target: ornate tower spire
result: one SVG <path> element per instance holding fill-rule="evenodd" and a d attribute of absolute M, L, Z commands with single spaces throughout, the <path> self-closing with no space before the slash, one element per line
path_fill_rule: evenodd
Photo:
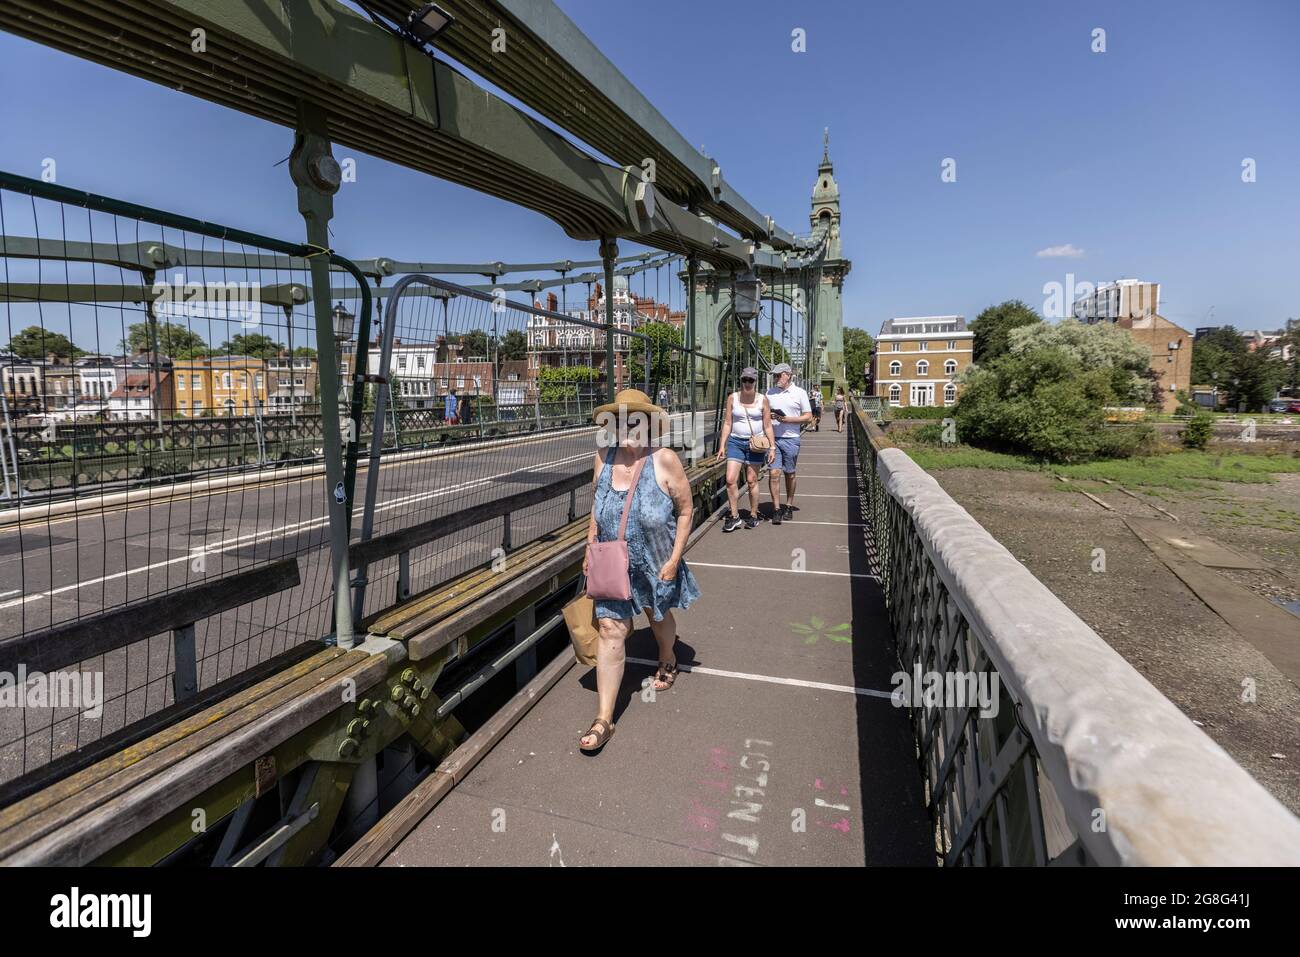
<path fill-rule="evenodd" d="M 838 186 L 834 178 L 833 167 L 829 157 L 829 129 L 825 127 L 823 138 L 824 150 L 812 195 L 810 223 L 815 229 L 823 219 L 829 218 L 833 234 L 837 234 L 840 221 L 840 210 Z"/>

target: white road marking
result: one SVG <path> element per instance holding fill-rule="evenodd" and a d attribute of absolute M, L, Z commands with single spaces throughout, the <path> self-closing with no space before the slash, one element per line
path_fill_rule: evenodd
<path fill-rule="evenodd" d="M 824 690 L 887 699 L 893 699 L 893 693 L 830 683 L 738 672 L 683 664 L 679 665 L 681 672 L 734 678 L 818 690 Z M 657 667 L 658 661 L 628 656 L 627 662 Z"/>
<path fill-rule="evenodd" d="M 779 572 L 801 575 L 816 575 L 857 578 L 864 578 L 879 581 L 879 576 L 861 573 L 853 573 L 807 570 L 797 571 L 791 568 L 744 565 L 734 565 L 688 560 L 687 565 L 693 567 L 708 567 L 738 570 L 751 570 Z"/>

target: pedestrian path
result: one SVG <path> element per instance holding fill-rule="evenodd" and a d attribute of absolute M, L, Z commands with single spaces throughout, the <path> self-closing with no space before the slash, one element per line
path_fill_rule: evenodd
<path fill-rule="evenodd" d="M 935 856 L 907 714 L 888 699 L 896 666 L 880 588 L 868 569 L 855 465 L 849 434 L 824 429 L 804 436 L 793 520 L 724 534 L 717 523 L 686 556 L 701 585 L 702 599 L 678 617 L 681 674 L 672 690 L 655 693 L 643 685 L 654 671 L 655 643 L 643 620 L 628 644 L 628 665 L 615 719 L 618 730 L 602 752 L 590 757 L 576 746 L 596 710 L 595 668 L 572 668 L 410 833 L 383 862 L 388 866 L 529 865 L 795 865 L 932 864 Z M 771 512 L 764 480 L 762 515 Z"/>

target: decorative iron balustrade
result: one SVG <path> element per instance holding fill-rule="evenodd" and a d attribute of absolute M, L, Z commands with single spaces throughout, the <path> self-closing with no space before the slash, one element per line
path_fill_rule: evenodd
<path fill-rule="evenodd" d="M 863 515 L 869 527 L 868 555 L 884 593 L 901 671 L 914 679 L 930 674 L 971 676 L 998 691 L 987 715 L 977 702 L 954 707 L 951 700 L 908 702 L 938 857 L 946 865 L 1061 865 L 1065 864 L 1220 865 L 1294 864 L 1300 860 L 1300 822 L 1017 561 L 900 449 L 890 448 L 884 433 L 855 402 L 851 419 L 860 468 Z"/>

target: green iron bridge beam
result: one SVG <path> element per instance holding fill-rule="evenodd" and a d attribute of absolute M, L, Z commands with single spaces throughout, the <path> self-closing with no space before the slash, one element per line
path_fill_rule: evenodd
<path fill-rule="evenodd" d="M 641 169 L 645 159 L 654 159 L 657 191 L 680 205 L 697 208 L 746 237 L 785 249 L 796 245 L 796 238 L 747 202 L 723 178 L 719 162 L 694 149 L 633 84 L 600 51 L 551 0 L 446 0 L 441 4 L 456 20 L 433 40 L 435 45 L 459 62 L 621 164 Z M 405 0 L 369 0 L 363 5 L 400 24 L 421 4 Z M 493 30 L 505 30 L 505 50 L 495 48 Z"/>
<path fill-rule="evenodd" d="M 653 213 L 636 203 L 641 167 L 620 168 L 598 161 L 551 129 L 483 89 L 444 62 L 432 59 L 356 12 L 332 0 L 303 0 L 289 5 L 273 0 L 88 0 L 12 0 L 0 7 L 0 27 L 50 46 L 297 130 L 302 102 L 323 109 L 332 141 L 503 198 L 547 215 L 575 239 L 627 238 L 666 251 L 695 256 L 721 267 L 745 266 L 752 246 L 671 202 L 655 202 Z M 205 31 L 206 52 L 196 53 L 191 47 L 195 28 Z"/>

